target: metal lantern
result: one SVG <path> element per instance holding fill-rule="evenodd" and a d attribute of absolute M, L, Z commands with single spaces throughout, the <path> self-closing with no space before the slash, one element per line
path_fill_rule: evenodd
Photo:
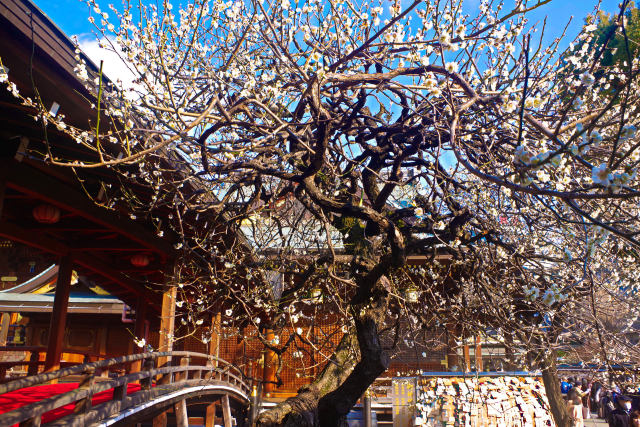
<path fill-rule="evenodd" d="M 317 303 L 321 303 L 323 302 L 323 298 L 322 289 L 319 287 L 314 287 L 310 292 L 310 298 L 311 302 Z"/>
<path fill-rule="evenodd" d="M 130 260 L 132 265 L 136 267 L 145 267 L 149 265 L 150 261 L 149 256 L 146 254 L 139 254 L 132 256 Z"/>
<path fill-rule="evenodd" d="M 45 224 L 53 224 L 58 222 L 60 218 L 60 210 L 58 207 L 46 204 L 42 204 L 34 208 L 32 212 L 34 218 L 37 222 Z"/>
<path fill-rule="evenodd" d="M 404 296 L 407 302 L 411 303 L 415 303 L 418 302 L 419 294 L 419 290 L 418 288 L 414 286 L 410 286 L 404 290 Z"/>

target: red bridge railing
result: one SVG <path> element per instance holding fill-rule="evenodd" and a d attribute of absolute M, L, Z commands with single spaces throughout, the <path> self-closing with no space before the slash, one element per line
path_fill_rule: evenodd
<path fill-rule="evenodd" d="M 164 395 L 178 391 L 195 393 L 200 390 L 212 393 L 218 387 L 228 395 L 248 405 L 252 387 L 245 382 L 246 377 L 239 368 L 221 359 L 205 354 L 183 351 L 172 351 L 135 354 L 63 368 L 59 370 L 17 379 L 0 385 L 0 395 L 11 392 L 57 381 L 69 377 L 80 376 L 79 385 L 76 389 L 29 404 L 1 415 L 1 425 L 40 425 L 43 414 L 70 404 L 76 403 L 73 412 L 57 422 L 73 418 L 75 422 L 85 425 L 99 422 L 143 403 L 147 404 Z M 141 361 L 142 368 L 139 372 L 123 374 L 115 378 L 95 380 L 101 371 L 128 364 Z M 92 398 L 96 394 L 110 389 L 114 390 L 112 399 L 92 407 Z M 140 391 L 127 395 L 128 384 L 140 383 Z M 165 360 L 172 360 L 158 367 L 158 359 Z"/>

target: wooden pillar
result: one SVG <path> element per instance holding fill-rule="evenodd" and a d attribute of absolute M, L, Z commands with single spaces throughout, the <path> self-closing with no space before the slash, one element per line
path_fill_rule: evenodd
<path fill-rule="evenodd" d="M 1 313 L 0 316 L 0 346 L 6 346 L 9 329 L 9 328 L 11 317 L 10 313 Z"/>
<path fill-rule="evenodd" d="M 264 392 L 268 394 L 274 391 L 275 387 L 275 375 L 276 369 L 275 365 L 276 355 L 273 351 L 268 348 L 265 348 L 264 353 L 264 369 L 263 374 L 264 388 Z M 275 335 L 273 329 L 266 329 L 265 334 L 266 340 L 271 343 L 274 341 Z"/>
<path fill-rule="evenodd" d="M 168 352 L 173 350 L 173 343 L 175 319 L 175 313 L 177 289 L 175 286 L 171 286 L 163 292 L 159 336 L 159 343 L 158 352 Z M 158 360 L 158 366 L 160 367 L 170 361 L 170 357 L 160 357 Z"/>
<path fill-rule="evenodd" d="M 220 346 L 221 324 L 221 312 L 217 312 L 212 319 L 212 323 L 210 327 L 210 331 L 211 333 L 208 351 L 208 354 L 217 358 L 219 357 L 220 353 Z M 218 361 L 214 359 L 213 365 L 216 369 L 218 366 Z"/>
<path fill-rule="evenodd" d="M 177 288 L 174 286 L 169 286 L 163 292 L 160 324 L 158 352 L 165 352 L 172 351 L 173 347 L 176 302 Z M 153 418 L 153 427 L 163 427 L 167 425 L 167 417 L 166 412 L 164 412 Z M 170 357 L 159 357 L 157 360 L 157 366 L 160 367 L 169 363 L 171 359 Z"/>
<path fill-rule="evenodd" d="M 216 402 L 213 402 L 206 407 L 205 423 L 205 427 L 214 427 L 215 425 L 216 406 L 217 406 Z"/>
<path fill-rule="evenodd" d="M 513 336 L 509 333 L 504 332 L 505 363 L 504 369 L 507 371 L 516 371 L 516 366 L 514 358 L 513 343 Z"/>
<path fill-rule="evenodd" d="M 139 340 L 144 339 L 146 343 L 147 338 L 146 333 L 146 315 L 147 307 L 145 299 L 142 297 L 138 297 L 136 304 L 136 310 L 134 328 L 134 337 Z M 130 374 L 141 371 L 142 361 L 136 361 L 131 364 Z M 144 347 L 140 347 L 134 343 L 133 352 L 137 354 L 144 352 L 145 348 Z"/>
<path fill-rule="evenodd" d="M 221 403 L 222 403 L 223 419 L 224 427 L 232 427 L 231 412 L 229 398 L 230 397 L 226 394 L 222 396 Z"/>
<path fill-rule="evenodd" d="M 146 321 L 147 319 L 147 301 L 142 297 L 138 297 L 136 305 L 136 309 L 134 329 L 134 334 L 137 339 L 143 339 L 147 341 Z M 139 353 L 144 352 L 144 347 L 140 347 L 136 345 L 134 352 Z"/>
<path fill-rule="evenodd" d="M 448 370 L 451 371 L 455 370 L 460 371 L 462 370 L 459 359 L 457 350 L 458 350 L 456 341 L 457 335 L 455 326 L 449 326 L 447 328 L 447 360 Z"/>
<path fill-rule="evenodd" d="M 188 427 L 188 417 L 187 413 L 186 398 L 174 404 L 174 409 L 176 420 L 177 427 Z"/>
<path fill-rule="evenodd" d="M 45 362 L 45 371 L 50 371 L 59 369 L 64 337 L 66 326 L 66 321 L 71 282 L 73 261 L 69 255 L 65 255 L 60 259 L 53 307 L 49 329 L 47 352 Z"/>
<path fill-rule="evenodd" d="M 155 427 L 166 427 L 167 425 L 167 416 L 166 411 L 165 411 L 154 417 L 152 421 L 152 426 Z"/>
<path fill-rule="evenodd" d="M 6 346 L 11 316 L 9 313 L 0 313 L 0 346 Z M 6 375 L 6 367 L 0 367 L 0 381 L 4 379 Z"/>
<path fill-rule="evenodd" d="M 481 337 L 482 336 L 478 335 L 475 338 L 475 358 L 476 368 L 477 372 L 481 372 L 483 371 L 482 350 L 481 341 Z"/>
<path fill-rule="evenodd" d="M 252 389 L 249 412 L 249 426 L 253 426 L 259 414 L 259 403 L 257 386 L 253 385 Z M 208 427 L 210 426 L 205 426 Z"/>
<path fill-rule="evenodd" d="M 364 426 L 367 427 L 373 427 L 372 418 L 371 397 L 368 389 L 362 397 L 363 408 L 363 412 Z"/>
<path fill-rule="evenodd" d="M 463 347 L 464 367 L 464 372 L 469 372 L 471 371 L 471 367 L 470 352 L 469 346 L 465 340 Z"/>
<path fill-rule="evenodd" d="M 5 166 L 0 168 L 0 219 L 3 215 L 3 211 L 5 198 L 6 187 L 7 181 L 7 169 L 8 171 L 7 163 L 3 162 L 2 166 Z"/>

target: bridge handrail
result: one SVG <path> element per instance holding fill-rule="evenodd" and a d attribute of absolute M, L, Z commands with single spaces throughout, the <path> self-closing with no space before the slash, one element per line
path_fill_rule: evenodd
<path fill-rule="evenodd" d="M 156 386 L 170 385 L 174 388 L 182 384 L 186 385 L 200 383 L 211 380 L 219 380 L 234 386 L 248 397 L 251 391 L 249 386 L 244 380 L 244 373 L 236 366 L 222 359 L 206 354 L 184 351 L 141 353 L 95 362 L 80 365 L 13 381 L 2 386 L 10 391 L 38 384 L 69 375 L 84 374 L 84 378 L 76 389 L 29 404 L 3 414 L 3 421 L 12 424 L 30 420 L 38 424 L 43 413 L 77 401 L 74 413 L 82 414 L 83 407 L 90 408 L 92 396 L 96 393 L 114 388 L 114 400 L 116 387 L 122 389 L 120 395 L 124 390 L 124 396 L 119 399 L 126 397 L 127 384 L 134 381 L 140 381 L 143 390 L 150 390 L 153 379 L 159 375 L 163 375 L 163 380 L 158 382 Z M 123 375 L 117 378 L 97 383 L 93 381 L 97 369 L 144 359 L 147 362 L 140 371 Z M 203 358 L 210 362 L 217 362 L 222 366 L 204 365 L 189 365 L 181 360 L 180 365 L 164 365 L 155 369 L 152 362 L 160 357 L 174 357 Z M 189 371 L 199 371 L 198 377 L 189 378 Z M 212 376 L 207 379 L 202 377 L 203 371 Z M 174 374 L 183 373 L 179 378 L 174 378 Z"/>
<path fill-rule="evenodd" d="M 149 359 L 155 360 L 161 357 L 182 357 L 186 356 L 207 359 L 208 362 L 217 362 L 223 365 L 231 368 L 239 373 L 244 377 L 244 373 L 239 368 L 223 359 L 214 356 L 201 353 L 182 351 L 171 351 L 169 352 L 149 352 L 123 356 L 73 366 L 24 378 L 19 378 L 0 385 L 0 395 L 5 393 L 51 381 L 65 376 L 82 374 L 90 369 L 102 369 L 107 367 Z"/>

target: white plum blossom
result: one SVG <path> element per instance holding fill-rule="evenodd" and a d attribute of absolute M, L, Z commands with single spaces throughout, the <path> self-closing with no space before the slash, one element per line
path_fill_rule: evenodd
<path fill-rule="evenodd" d="M 605 186 L 609 186 L 613 179 L 613 175 L 609 169 L 607 164 L 603 164 L 599 165 L 600 166 L 593 167 L 591 179 L 595 184 L 599 184 Z"/>
<path fill-rule="evenodd" d="M 445 69 L 450 73 L 454 73 L 458 71 L 458 63 L 454 62 L 448 62 L 447 64 L 446 62 Z"/>

